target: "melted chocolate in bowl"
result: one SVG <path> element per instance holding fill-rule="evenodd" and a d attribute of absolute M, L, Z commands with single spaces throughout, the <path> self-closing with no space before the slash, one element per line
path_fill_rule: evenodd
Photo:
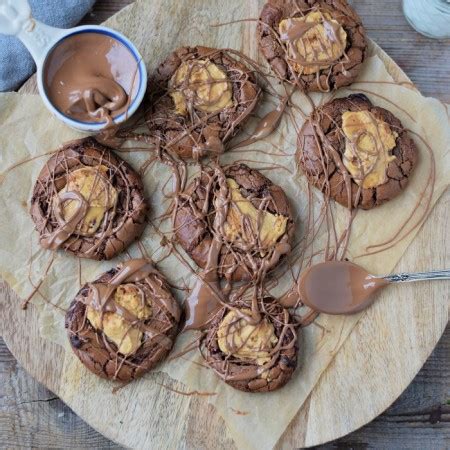
<path fill-rule="evenodd" d="M 139 63 L 131 51 L 121 42 L 108 34 L 92 31 L 88 31 L 71 35 L 60 42 L 50 53 L 45 63 L 44 70 L 44 86 L 50 102 L 63 114 L 73 119 L 84 122 L 111 122 L 111 118 L 115 118 L 127 110 L 140 84 Z"/>
<path fill-rule="evenodd" d="M 330 314 L 345 314 L 358 312 L 368 306 L 374 299 L 370 297 L 378 290 L 390 283 L 386 279 L 374 277 L 361 267 L 352 263 L 344 261 L 330 261 L 314 265 L 305 271 L 300 280 L 299 286 L 302 302 L 315 310 Z"/>

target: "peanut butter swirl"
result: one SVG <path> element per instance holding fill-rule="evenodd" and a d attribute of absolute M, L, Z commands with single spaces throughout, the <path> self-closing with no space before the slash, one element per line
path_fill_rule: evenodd
<path fill-rule="evenodd" d="M 298 17 L 282 20 L 279 25 L 281 41 L 287 42 L 288 48 L 287 52 L 292 61 L 292 66 L 295 71 L 308 75 L 315 73 L 322 69 L 330 67 L 330 65 L 338 61 L 344 53 L 346 45 L 347 35 L 342 26 L 327 13 L 319 10 L 310 12 L 304 17 Z"/>
<path fill-rule="evenodd" d="M 169 84 L 170 94 L 174 102 L 176 112 L 181 115 L 192 114 L 194 108 L 204 112 L 214 113 L 233 106 L 232 86 L 227 76 L 228 75 L 209 59 L 196 59 L 182 62 L 180 66 L 172 77 Z"/>
<path fill-rule="evenodd" d="M 387 174 L 388 165 L 397 158 L 390 153 L 396 146 L 396 140 L 398 133 L 392 131 L 389 125 L 385 122 L 376 118 L 370 111 L 361 111 L 355 112 L 345 111 L 342 116 L 342 129 L 346 139 L 346 145 L 343 160 L 345 166 L 357 184 L 366 189 L 370 188 L 374 188 L 387 182 L 388 179 Z"/>

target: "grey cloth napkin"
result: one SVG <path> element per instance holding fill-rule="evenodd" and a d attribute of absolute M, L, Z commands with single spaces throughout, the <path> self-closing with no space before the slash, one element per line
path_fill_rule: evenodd
<path fill-rule="evenodd" d="M 0 34 L 0 91 L 7 91 L 17 89 L 35 70 L 35 64 L 30 54 L 19 40 L 15 37 Z M 92 7 L 96 0 L 29 0 L 32 11 L 33 17 L 42 22 L 48 25 L 63 28 L 68 28 L 77 24 Z"/>

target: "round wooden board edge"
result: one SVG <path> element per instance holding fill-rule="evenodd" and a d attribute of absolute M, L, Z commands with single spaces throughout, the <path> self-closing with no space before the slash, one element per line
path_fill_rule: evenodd
<path fill-rule="evenodd" d="M 433 351 L 442 336 L 449 321 L 450 309 L 450 304 L 447 313 L 447 318 L 436 337 L 434 345 L 424 354 L 415 371 L 411 372 L 404 386 L 400 388 L 392 399 L 378 406 L 377 411 L 359 420 L 354 426 L 340 433 L 314 440 L 306 432 L 304 439 L 303 448 L 308 448 L 322 445 L 341 438 L 365 426 L 389 408 L 402 394 L 417 375 Z M 409 82 L 414 89 L 420 92 L 416 86 L 398 64 L 372 39 L 368 38 L 369 47 L 368 45 L 369 52 L 368 56 L 378 56 L 385 65 L 386 69 L 396 82 L 403 81 Z M 308 411 L 303 411 L 303 407 L 309 410 L 311 399 L 315 392 L 320 390 L 320 386 L 321 380 L 326 373 L 333 370 L 334 358 L 330 364 L 318 380 L 313 390 L 305 401 L 304 405 L 300 409 L 285 432 L 281 437 L 276 447 L 281 449 L 280 442 L 281 442 L 291 426 L 299 426 L 294 423 L 303 417 L 307 417 Z M 437 200 L 425 221 L 420 227 L 416 236 L 406 250 L 396 268 L 401 264 L 410 249 L 421 236 L 424 227 L 436 212 L 435 211 L 438 206 L 447 201 L 444 197 L 450 198 L 450 194 L 447 188 Z M 364 318 L 362 317 L 355 326 L 355 328 L 361 325 Z M 346 344 L 344 342 L 341 352 Z M 443 104 L 448 107 L 450 105 Z"/>

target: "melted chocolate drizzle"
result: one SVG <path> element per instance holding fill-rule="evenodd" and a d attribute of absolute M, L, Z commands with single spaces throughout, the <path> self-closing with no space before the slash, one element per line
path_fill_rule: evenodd
<path fill-rule="evenodd" d="M 216 177 L 220 180 L 215 222 L 212 231 L 213 238 L 206 267 L 197 275 L 197 280 L 186 301 L 186 317 L 185 330 L 200 330 L 212 333 L 217 329 L 221 315 L 225 311 L 249 308 L 252 314 L 239 314 L 249 322 L 256 324 L 265 319 L 281 325 L 277 332 L 278 342 L 271 352 L 271 359 L 261 367 L 251 361 L 237 363 L 245 368 L 233 373 L 231 369 L 235 362 L 225 358 L 219 366 L 212 361 L 209 352 L 211 343 L 205 333 L 201 336 L 200 345 L 206 352 L 205 359 L 225 381 L 249 381 L 257 379 L 280 363 L 280 354 L 295 347 L 297 325 L 307 326 L 318 314 L 314 311 L 310 311 L 294 323 L 286 308 L 296 308 L 303 305 L 299 284 L 300 277 L 295 275 L 292 287 L 276 301 L 264 302 L 268 268 L 275 266 L 282 256 L 291 250 L 289 243 L 281 240 L 254 273 L 251 282 L 237 287 L 232 286 L 229 278 L 224 288 L 220 282 L 217 271 L 219 265 L 218 258 L 223 245 L 223 226 L 229 201 L 227 188 L 221 168 L 215 168 Z M 152 339 L 160 339 L 160 345 L 169 348 L 172 342 L 116 303 L 112 297 L 116 287 L 125 282 L 141 283 L 156 272 L 151 263 L 145 259 L 127 261 L 108 283 L 91 283 L 89 294 L 82 302 L 101 312 L 114 312 L 147 334 Z M 174 216 L 187 181 L 186 163 L 170 149 L 171 145 L 187 136 L 191 136 L 194 128 L 204 126 L 208 117 L 200 118 L 194 116 L 190 107 L 192 123 L 181 135 L 169 142 L 165 142 L 146 133 L 136 133 L 133 127 L 123 130 L 115 130 L 117 138 L 139 141 L 149 145 L 148 150 L 152 155 L 142 169 L 142 173 L 156 160 L 173 169 L 173 200 L 166 217 Z M 304 236 L 297 250 L 300 267 L 308 267 L 314 255 L 306 256 L 321 224 L 326 222 L 328 230 L 327 248 L 323 250 L 326 260 L 342 260 L 345 256 L 351 227 L 356 211 L 350 211 L 348 227 L 341 236 L 337 236 L 329 200 L 329 185 L 327 181 L 325 201 L 320 217 L 315 220 L 311 214 L 311 206 Z M 78 193 L 68 192 L 68 198 L 79 201 L 78 208 L 70 220 L 45 235 L 48 248 L 63 245 L 84 216 L 86 204 Z M 290 98 L 286 96 L 277 108 L 263 117 L 249 138 L 237 144 L 236 148 L 246 146 L 266 137 L 277 128 Z M 231 135 L 236 124 L 232 124 L 222 140 L 212 133 L 204 143 L 194 147 L 194 155 L 197 160 L 206 155 L 211 155 L 218 161 L 219 156 L 225 151 L 224 142 Z M 312 27 L 307 24 L 294 24 L 280 39 L 285 48 L 300 38 Z M 152 299 L 168 311 L 177 321 L 181 314 L 167 299 L 162 290 L 156 289 Z M 347 189 L 349 210 L 353 209 L 349 187 L 350 178 L 340 158 L 331 151 L 334 161 L 347 176 L 344 178 Z M 323 21 L 329 40 L 337 39 L 337 30 L 334 23 Z M 244 55 L 228 50 L 232 54 L 239 54 L 257 73 L 259 66 Z M 298 61 L 303 65 L 320 65 L 337 62 L 331 61 Z M 391 242 L 385 242 L 382 246 L 392 245 L 400 239 L 397 234 Z M 327 145 L 320 129 L 316 127 L 317 136 Z M 50 188 L 53 193 L 57 179 L 53 179 Z M 434 184 L 434 170 L 429 180 Z M 285 308 L 280 315 L 279 306 Z M 329 162 L 324 158 L 323 162 L 326 166 Z M 250 301 L 247 294 L 251 290 Z M 327 85 L 323 91 L 330 90 Z M 104 229 L 105 237 L 109 231 Z M 310 193 L 309 202 L 313 201 Z"/>
<path fill-rule="evenodd" d="M 118 266 L 118 270 L 108 282 L 96 282 L 88 284 L 88 292 L 86 296 L 79 296 L 78 301 L 101 313 L 101 322 L 105 313 L 114 313 L 121 317 L 132 327 L 141 330 L 144 336 L 144 341 L 150 341 L 164 352 L 169 351 L 173 345 L 173 340 L 167 335 L 167 331 L 177 325 L 180 318 L 180 311 L 177 304 L 172 297 L 159 273 L 154 267 L 153 263 L 145 257 L 141 259 L 132 259 L 122 263 Z M 167 326 L 163 329 L 158 322 L 158 328 L 152 325 L 153 314 L 148 318 L 140 319 L 134 314 L 119 304 L 114 299 L 114 294 L 119 285 L 133 283 L 142 295 L 142 301 L 165 312 Z M 146 356 L 146 364 L 159 361 L 161 357 L 161 352 L 157 351 Z M 103 334 L 105 346 L 119 358 L 119 351 L 114 351 Z M 125 357 L 124 361 L 128 364 L 132 364 L 133 353 Z"/>
<path fill-rule="evenodd" d="M 63 244 L 75 231 L 78 225 L 82 222 L 86 215 L 88 208 L 88 204 L 82 195 L 76 191 L 67 191 L 58 196 L 58 205 L 55 209 L 55 215 L 59 222 L 63 222 L 63 224 L 59 226 L 53 231 L 48 234 L 41 235 L 41 244 L 43 248 L 53 250 L 60 248 Z M 77 207 L 71 218 L 64 222 L 62 218 L 61 207 L 63 203 L 70 200 L 75 200 L 77 203 Z"/>
<path fill-rule="evenodd" d="M 202 210 L 195 208 L 194 203 L 190 201 L 191 194 L 180 193 L 180 198 L 189 203 L 195 213 L 195 217 L 202 220 L 207 218 L 210 213 L 210 208 L 214 208 L 214 220 L 212 224 L 205 220 L 208 224 L 208 231 L 212 236 L 206 266 L 198 275 L 194 287 L 186 301 L 186 321 L 185 330 L 201 330 L 206 328 L 214 318 L 223 305 L 229 302 L 228 295 L 232 286 L 233 274 L 239 267 L 246 267 L 247 272 L 251 279 L 250 284 L 255 285 L 255 292 L 260 291 L 268 272 L 277 265 L 282 256 L 289 253 L 291 249 L 288 230 L 284 234 L 273 246 L 268 249 L 261 247 L 257 236 L 253 236 L 252 242 L 248 243 L 235 242 L 232 246 L 226 242 L 224 226 L 226 222 L 228 210 L 231 202 L 231 196 L 226 180 L 226 170 L 216 166 L 213 171 L 203 171 L 202 176 L 207 178 L 205 200 Z M 227 262 L 227 267 L 222 267 L 219 258 L 223 246 L 228 251 L 233 257 L 234 263 Z M 257 323 L 261 320 L 256 300 L 252 305 L 252 320 Z M 267 210 L 270 197 L 259 199 L 259 214 Z M 221 288 L 218 275 L 218 269 L 225 275 L 226 283 L 225 287 Z M 239 249 L 239 254 L 233 249 L 233 245 Z M 238 294 L 243 295 L 248 286 L 244 286 L 244 291 Z M 261 257 L 261 252 L 265 253 Z"/>
<path fill-rule="evenodd" d="M 40 244 L 47 249 L 56 250 L 60 248 L 74 252 L 77 256 L 98 259 L 111 258 L 110 253 L 114 253 L 117 246 L 124 245 L 125 240 L 123 235 L 120 243 L 117 237 L 125 227 L 138 226 L 138 221 L 142 220 L 140 224 L 143 228 L 143 216 L 146 209 L 145 203 L 139 192 L 130 179 L 128 173 L 128 167 L 124 161 L 116 161 L 110 150 L 97 144 L 91 137 L 77 141 L 69 142 L 63 147 L 54 152 L 52 157 L 47 161 L 34 188 L 31 212 L 37 228 L 40 234 Z M 85 199 L 78 191 L 63 192 L 72 171 L 84 168 L 92 168 L 95 172 L 94 185 L 104 176 L 106 182 L 119 192 L 116 204 L 105 211 L 98 229 L 93 232 L 80 232 L 80 225 L 85 218 L 88 211 L 90 198 Z M 76 209 L 67 220 L 63 216 L 62 207 L 67 202 L 76 202 Z M 108 171 L 104 174 L 98 172 L 97 166 L 104 166 Z M 114 239 L 114 245 L 107 245 Z"/>

